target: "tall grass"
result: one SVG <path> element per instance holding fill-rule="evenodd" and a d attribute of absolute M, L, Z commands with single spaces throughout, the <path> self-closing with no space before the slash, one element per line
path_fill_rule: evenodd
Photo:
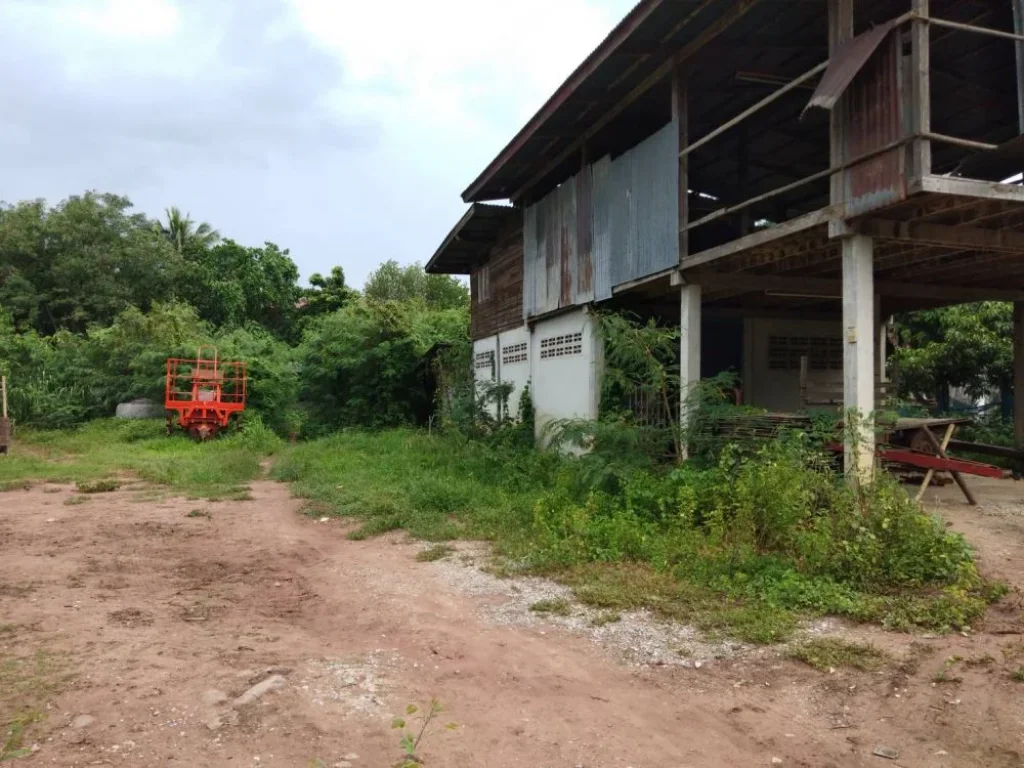
<path fill-rule="evenodd" d="M 920 510 L 902 489 L 884 477 L 868 492 L 853 491 L 802 435 L 775 440 L 754 451 L 725 450 L 713 466 L 660 467 L 613 455 L 574 458 L 504 449 L 454 436 L 407 431 L 347 432 L 290 449 L 279 459 L 273 476 L 293 484 L 294 494 L 314 501 L 318 513 L 336 513 L 361 520 L 356 539 L 400 528 L 431 542 L 466 537 L 492 540 L 512 570 L 550 575 L 573 585 L 581 600 L 613 610 L 643 607 L 720 632 L 760 643 L 785 638 L 803 617 L 836 614 L 895 627 L 962 628 L 978 618 L 997 590 L 982 582 L 966 542 Z"/>

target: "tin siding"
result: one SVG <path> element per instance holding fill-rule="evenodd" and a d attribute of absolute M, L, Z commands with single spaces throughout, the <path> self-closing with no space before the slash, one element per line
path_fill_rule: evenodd
<path fill-rule="evenodd" d="M 678 264 L 678 129 L 671 123 L 617 159 L 603 158 L 566 182 L 526 210 L 524 236 L 525 278 L 523 307 L 526 318 L 612 296 L 612 287 L 668 269 Z"/>
<path fill-rule="evenodd" d="M 847 158 L 852 159 L 896 141 L 903 137 L 900 61 L 898 35 L 890 32 L 853 80 L 846 94 L 846 114 Z M 846 172 L 846 216 L 855 216 L 905 199 L 907 195 L 903 149 L 897 148 L 855 165 Z"/>

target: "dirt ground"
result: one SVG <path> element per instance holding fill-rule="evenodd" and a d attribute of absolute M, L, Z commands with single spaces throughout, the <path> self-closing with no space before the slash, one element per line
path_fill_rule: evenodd
<path fill-rule="evenodd" d="M 588 636 L 539 619 L 524 625 L 492 620 L 497 597 L 460 588 L 451 564 L 417 562 L 422 546 L 399 535 L 355 543 L 346 539 L 344 524 L 308 519 L 283 485 L 257 481 L 251 501 L 213 503 L 153 498 L 130 488 L 67 506 L 74 489 L 49 487 L 0 494 L 0 643 L 0 651 L 25 655 L 44 650 L 74 675 L 33 734 L 37 748 L 24 764 L 68 766 L 123 765 L 192 768 L 203 766 L 391 766 L 402 754 L 390 721 L 410 704 L 438 698 L 446 708 L 439 722 L 455 721 L 459 728 L 430 730 L 419 753 L 427 766 L 454 768 L 700 768 L 706 766 L 1018 766 L 1024 764 L 1024 687 L 1009 672 L 1024 661 L 1020 594 L 1008 596 L 973 633 L 948 637 L 911 636 L 824 622 L 811 630 L 873 641 L 903 659 L 879 672 L 820 672 L 787 659 L 782 651 L 739 650 L 693 665 L 627 659 Z M 955 487 L 931 493 L 928 501 L 978 546 L 985 570 L 1020 586 L 1024 554 L 1024 485 L 976 482 L 984 507 L 974 511 L 958 501 Z M 894 750 L 894 760 L 872 754 L 881 746 Z M 946 668 L 950 681 L 935 682 L 935 675 Z"/>

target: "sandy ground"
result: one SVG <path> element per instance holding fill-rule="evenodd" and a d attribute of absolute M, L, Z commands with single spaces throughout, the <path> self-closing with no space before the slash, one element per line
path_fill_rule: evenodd
<path fill-rule="evenodd" d="M 242 766 L 390 766 L 401 756 L 391 717 L 435 697 L 446 706 L 440 722 L 455 721 L 458 729 L 429 731 L 419 754 L 428 766 L 459 768 L 699 768 L 705 766 L 1018 766 L 1024 764 L 1024 684 L 1011 680 L 1013 644 L 1022 642 L 1020 595 L 1008 597 L 970 636 L 914 637 L 823 622 L 810 630 L 872 640 L 909 662 L 876 673 L 818 672 L 786 659 L 780 651 L 697 645 L 700 662 L 667 663 L 638 640 L 639 653 L 625 653 L 632 637 L 675 637 L 682 631 L 630 616 L 608 635 L 519 610 L 535 588 L 527 584 L 490 589 L 468 561 L 480 548 L 461 546 L 467 556 L 433 564 L 415 561 L 423 546 L 398 535 L 364 542 L 348 541 L 342 523 L 320 523 L 302 516 L 285 486 L 258 481 L 251 501 L 211 503 L 173 499 L 144 501 L 131 488 L 68 507 L 72 489 L 50 487 L 0 494 L 0 633 L 0 651 L 25 655 L 43 649 L 75 674 L 70 685 L 52 700 L 46 720 L 34 733 L 38 748 L 25 765 Z M 957 501 L 955 488 L 935 492 L 929 502 L 977 543 L 986 569 L 1019 585 L 1024 561 L 1024 485 L 977 484 L 985 506 L 973 511 Z M 962 682 L 933 683 L 933 677 L 953 654 L 977 662 L 952 667 Z M 872 754 L 880 745 L 896 750 L 895 761 Z"/>

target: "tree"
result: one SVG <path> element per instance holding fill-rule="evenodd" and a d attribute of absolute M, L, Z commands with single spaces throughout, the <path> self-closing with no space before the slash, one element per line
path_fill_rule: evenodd
<path fill-rule="evenodd" d="M 402 268 L 394 259 L 385 262 L 369 276 L 363 293 L 366 297 L 374 301 L 396 301 L 401 302 L 420 301 L 432 309 L 455 309 L 469 307 L 469 292 L 465 285 L 453 277 L 446 275 L 428 275 L 419 262 Z"/>
<path fill-rule="evenodd" d="M 316 317 L 339 310 L 359 297 L 359 293 L 346 285 L 344 271 L 340 266 L 334 266 L 327 277 L 316 272 L 309 278 L 310 288 L 304 290 L 300 303 L 303 317 Z"/>
<path fill-rule="evenodd" d="M 171 242 L 179 253 L 185 253 L 190 246 L 197 246 L 204 249 L 216 245 L 221 239 L 220 233 L 205 222 L 197 224 L 190 219 L 190 214 L 182 215 L 179 208 L 173 206 L 166 209 L 167 224 L 156 223 L 155 228 Z"/>
<path fill-rule="evenodd" d="M 1007 395 L 1012 387 L 1012 304 L 1000 302 L 981 302 L 907 314 L 900 317 L 897 326 L 897 351 L 894 356 L 904 396 L 913 397 L 924 395 L 934 398 L 941 411 L 949 408 L 948 396 L 950 388 L 962 388 L 972 397 L 979 398 L 994 391 Z"/>
<path fill-rule="evenodd" d="M 63 329 L 81 333 L 92 323 L 108 324 L 118 312 L 133 304 L 145 310 L 155 301 L 172 299 L 182 258 L 164 239 L 154 234 L 151 223 L 144 215 L 131 213 L 131 203 L 126 197 L 88 192 L 80 196 L 72 196 L 51 209 L 41 200 L 23 202 L 0 210 L 0 300 L 11 314 L 17 328 L 34 328 L 47 336 Z"/>
<path fill-rule="evenodd" d="M 201 317 L 215 325 L 236 327 L 256 322 L 284 339 L 295 334 L 294 321 L 301 292 L 297 284 L 299 272 L 287 249 L 283 250 L 273 243 L 265 243 L 263 248 L 245 247 L 228 238 L 211 249 L 193 249 L 186 254 L 185 276 L 181 285 L 182 297 L 198 309 Z"/>

